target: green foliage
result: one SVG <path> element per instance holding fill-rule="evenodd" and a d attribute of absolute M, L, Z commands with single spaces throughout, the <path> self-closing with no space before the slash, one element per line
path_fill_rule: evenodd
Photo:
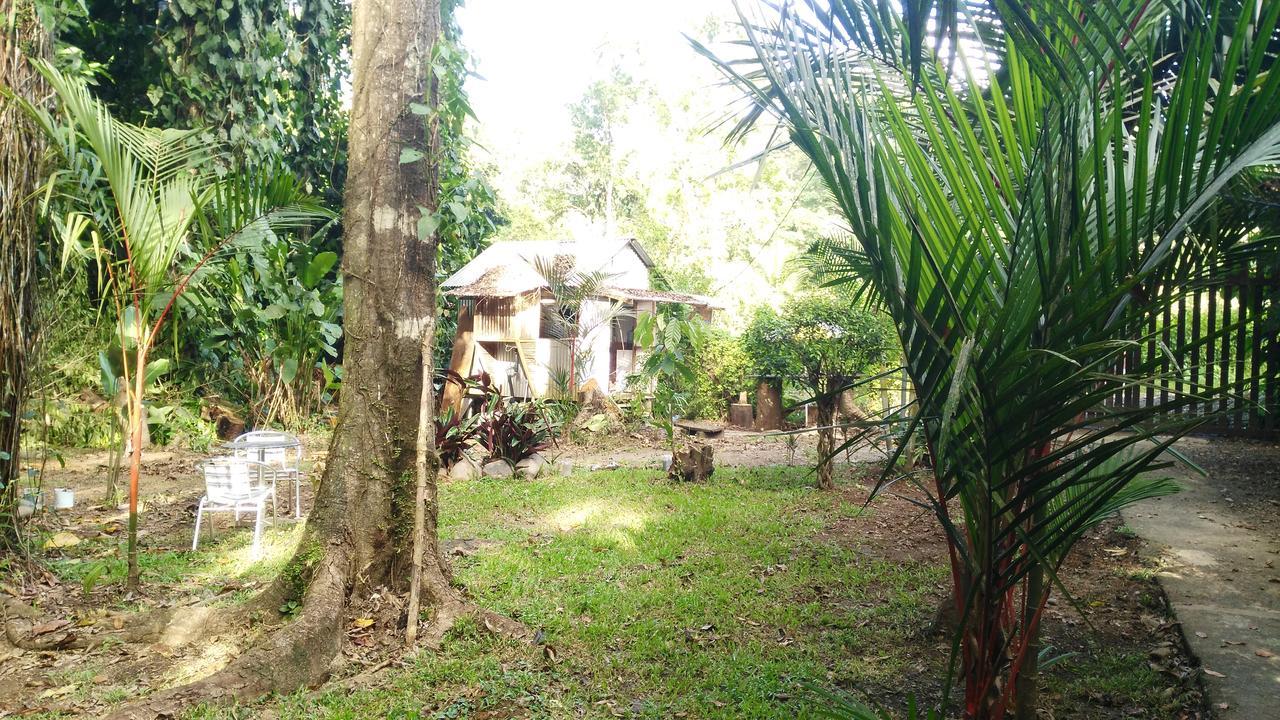
<path fill-rule="evenodd" d="M 602 224 L 607 231 L 617 231 L 619 218 L 646 214 L 644 189 L 622 171 L 627 159 L 620 156 L 615 144 L 615 134 L 625 122 L 629 112 L 641 99 L 645 90 L 619 67 L 614 66 L 608 78 L 592 82 L 579 101 L 570 106 L 570 121 L 573 131 L 572 152 L 562 161 L 553 163 L 549 169 L 557 181 L 548 186 L 545 199 L 555 219 L 572 212 Z"/>
<path fill-rule="evenodd" d="M 1232 221 L 1223 204 L 1248 168 L 1275 164 L 1280 155 L 1280 86 L 1274 45 L 1280 5 L 1217 0 L 1193 5 L 1132 1 L 1098 4 L 1059 0 L 984 3 L 980 26 L 963 22 L 964 42 L 945 42 L 947 55 L 921 45 L 923 21 L 933 2 L 905 10 L 869 0 L 839 0 L 830 14 L 787 13 L 741 23 L 755 59 L 716 64 L 751 100 L 739 132 L 767 114 L 785 126 L 792 142 L 811 159 L 853 236 L 831 246 L 828 283 L 867 287 L 895 321 L 918 403 L 911 429 L 922 429 L 937 469 L 933 509 L 951 544 L 954 594 L 962 619 L 955 662 L 964 674 L 966 715 L 995 719 L 1017 704 L 1015 694 L 1033 680 L 1040 615 L 1069 551 L 1088 529 L 1117 508 L 1176 488 L 1145 473 L 1165 466 L 1168 445 L 1205 419 L 1177 412 L 1204 401 L 1226 408 L 1222 390 L 1172 388 L 1172 400 L 1112 411 L 1104 400 L 1167 380 L 1156 357 L 1122 362 L 1148 339 L 1141 331 L 1185 296 L 1220 281 L 1231 249 L 1248 241 L 1255 224 Z M 938 28 L 955 27 L 970 3 L 943 4 Z M 1201 338 L 1174 349 L 1188 355 Z M 977 67 L 998 70 L 975 78 Z M 895 478 L 887 471 L 876 491 Z"/>
<path fill-rule="evenodd" d="M 659 418 L 675 415 L 692 418 L 720 419 L 725 416 L 729 403 L 751 387 L 750 360 L 740 342 L 725 330 L 707 324 L 685 305 L 668 304 L 660 306 L 656 314 L 643 314 L 637 319 L 636 342 L 647 354 L 638 374 L 638 381 L 658 380 L 654 389 L 655 406 L 660 409 Z"/>
<path fill-rule="evenodd" d="M 740 393 L 753 391 L 755 378 L 752 368 L 752 362 L 741 341 L 721 328 L 710 326 L 707 330 L 705 339 L 694 355 L 696 374 L 686 409 L 687 416 L 693 418 L 719 420 L 726 416 L 729 404 L 735 402 Z"/>
<path fill-rule="evenodd" d="M 637 348 L 644 348 L 645 356 L 638 377 L 644 380 L 656 380 L 654 395 L 655 420 L 664 430 L 674 450 L 675 435 L 674 418 L 687 415 L 691 398 L 698 379 L 699 369 L 695 361 L 706 337 L 706 328 L 700 317 L 683 304 L 660 305 L 657 312 L 641 314 L 637 319 L 634 335 Z"/>
<path fill-rule="evenodd" d="M 179 302 L 180 356 L 187 359 L 182 367 L 188 375 L 199 375 L 206 384 L 240 402 L 250 411 L 247 420 L 258 426 L 277 422 L 296 429 L 331 399 L 328 386 L 336 372 L 341 331 L 342 288 L 336 253 L 316 250 L 304 237 L 284 232 L 265 234 L 258 243 L 236 245 L 223 261 L 201 275 L 201 282 Z"/>
<path fill-rule="evenodd" d="M 476 379 L 484 395 L 483 404 L 478 414 L 480 418 L 474 430 L 477 445 L 487 452 L 486 460 L 505 460 L 512 466 L 549 446 L 557 429 L 544 402 L 539 400 L 521 401 L 511 401 L 503 396 L 501 391 L 491 383 L 490 378 L 485 374 Z"/>
<path fill-rule="evenodd" d="M 681 304 L 663 304 L 657 312 L 639 314 L 634 334 L 636 344 L 646 350 L 642 372 L 648 376 L 693 383 L 697 377 L 696 357 L 706 338 L 706 327 L 702 320 L 686 306 Z"/>
<path fill-rule="evenodd" d="M 751 321 L 741 337 L 741 343 L 752 364 L 752 372 L 759 378 L 768 379 L 779 383 L 798 372 L 792 363 L 792 357 L 786 345 L 790 340 L 786 323 L 774 308 L 763 304 L 755 309 Z"/>
<path fill-rule="evenodd" d="M 896 339 L 893 330 L 885 317 L 839 297 L 827 295 L 809 295 L 787 303 L 780 314 L 767 307 L 758 308 L 742 340 L 745 351 L 751 358 L 753 371 L 757 377 L 795 382 L 816 396 L 839 390 L 856 378 L 882 366 L 892 358 Z"/>
<path fill-rule="evenodd" d="M 480 416 L 457 413 L 451 407 L 443 416 L 438 416 L 435 421 L 435 446 L 441 468 L 449 468 L 463 458 L 464 451 L 475 444 L 480 427 Z"/>
<path fill-rule="evenodd" d="M 188 401 L 184 403 L 175 401 L 170 404 L 153 403 L 147 406 L 147 420 L 150 430 L 150 437 L 154 443 L 164 446 L 177 444 L 191 449 L 196 452 L 208 452 L 218 441 L 215 427 L 201 418 L 198 402 Z"/>
<path fill-rule="evenodd" d="M 88 0 L 85 13 L 59 28 L 60 43 L 83 54 L 87 61 L 101 63 L 111 82 L 102 84 L 102 99 L 125 121 L 184 128 L 199 127 L 201 143 L 231 148 L 230 166 L 264 165 L 281 156 L 309 190 L 337 200 L 345 177 L 347 119 L 341 103 L 341 82 L 348 72 L 349 5 L 339 0 L 181 0 L 164 4 L 136 1 Z"/>

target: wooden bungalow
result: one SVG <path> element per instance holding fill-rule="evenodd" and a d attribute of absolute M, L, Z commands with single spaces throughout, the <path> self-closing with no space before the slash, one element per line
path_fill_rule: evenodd
<path fill-rule="evenodd" d="M 465 377 L 487 373 L 506 395 L 519 398 L 560 397 L 569 385 L 571 351 L 580 357 L 572 385 L 580 389 L 592 384 L 607 396 L 627 392 L 627 379 L 638 366 L 634 332 L 639 314 L 654 311 L 659 303 L 683 303 L 710 320 L 714 305 L 707 297 L 650 289 L 651 259 L 636 239 L 606 241 L 511 241 L 494 243 L 442 284 L 443 291 L 460 299 L 458 323 L 450 369 Z M 564 311 L 539 268 L 566 267 L 579 274 L 600 274 L 606 279 L 599 292 L 569 311 L 577 316 L 578 337 L 572 342 L 555 313 Z M 446 390 L 442 410 L 461 398 Z"/>

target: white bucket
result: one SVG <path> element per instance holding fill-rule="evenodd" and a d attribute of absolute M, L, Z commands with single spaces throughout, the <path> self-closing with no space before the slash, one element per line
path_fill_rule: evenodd
<path fill-rule="evenodd" d="M 54 509 L 61 510 L 71 509 L 74 505 L 74 491 L 69 488 L 54 488 Z"/>

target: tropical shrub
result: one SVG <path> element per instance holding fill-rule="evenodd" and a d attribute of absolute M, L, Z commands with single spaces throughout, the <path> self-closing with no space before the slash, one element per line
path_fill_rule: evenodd
<path fill-rule="evenodd" d="M 721 328 L 711 326 L 706 329 L 705 338 L 693 354 L 694 376 L 685 412 L 688 417 L 700 419 L 719 420 L 726 417 L 729 405 L 735 402 L 741 392 L 748 392 L 754 388 L 751 359 L 740 340 Z"/>
<path fill-rule="evenodd" d="M 487 452 L 486 460 L 504 460 L 513 466 L 517 463 L 550 446 L 557 428 L 541 401 L 513 401 L 503 396 L 487 375 L 483 375 L 476 379 L 485 395 L 475 430 L 476 443 Z"/>
<path fill-rule="evenodd" d="M 832 295 L 811 295 L 788 302 L 779 314 L 767 308 L 758 311 L 744 336 L 758 376 L 784 378 L 801 390 L 805 402 L 814 402 L 817 408 L 818 458 L 817 472 L 818 484 L 825 488 L 833 487 L 832 457 L 835 453 L 834 436 L 835 413 L 841 393 L 853 386 L 856 381 L 880 370 L 894 355 L 895 337 L 887 318 L 847 299 Z"/>
<path fill-rule="evenodd" d="M 654 392 L 654 418 L 664 430 L 674 453 L 674 418 L 686 415 L 693 388 L 697 381 L 698 372 L 697 357 L 704 344 L 707 332 L 704 321 L 683 304 L 660 305 L 657 312 L 639 314 L 634 334 L 636 346 L 644 349 L 644 357 L 638 375 L 641 382 L 656 381 Z"/>
<path fill-rule="evenodd" d="M 751 98 L 751 112 L 737 128 L 739 138 L 760 117 L 776 118 L 811 162 L 847 223 L 851 237 L 819 246 L 825 282 L 866 291 L 894 319 L 917 404 L 911 427 L 921 429 L 933 460 L 932 507 L 948 541 L 958 630 L 954 660 L 964 687 L 964 718 L 1035 718 L 1040 619 L 1068 553 L 1087 530 L 1129 503 L 1177 489 L 1149 471 L 1164 467 L 1169 446 L 1205 418 L 1175 412 L 1194 404 L 1228 407 L 1223 389 L 1176 388 L 1171 399 L 1137 407 L 1107 408 L 1108 397 L 1169 380 L 1156 357 L 1124 362 L 1151 339 L 1142 331 L 1190 294 L 1222 281 L 1230 251 L 1249 240 L 1257 223 L 1240 221 L 1227 202 L 1250 169 L 1280 161 L 1280 85 L 1276 47 L 1280 3 L 1043 0 L 1039 2 L 886 3 L 867 0 L 804 3 L 816 12 L 764 9 L 769 18 L 741 16 L 751 62 L 715 60 L 727 78 Z M 1173 349 L 1181 355 L 1236 328 L 1224 328 Z M 897 478 L 890 469 L 875 490 Z"/>
<path fill-rule="evenodd" d="M 182 357 L 193 360 L 189 370 L 216 379 L 215 388 L 247 408 L 250 425 L 277 424 L 292 428 L 299 427 L 331 399 L 327 388 L 338 370 L 341 329 L 342 287 L 335 252 L 317 250 L 309 242 L 311 236 L 288 232 L 266 232 L 254 242 L 239 243 L 220 264 L 201 273 L 199 283 L 179 301 L 179 335 L 183 338 Z"/>
<path fill-rule="evenodd" d="M 465 451 L 476 443 L 480 428 L 480 416 L 456 412 L 451 408 L 435 419 L 436 450 L 441 468 L 450 468 L 463 458 Z"/>

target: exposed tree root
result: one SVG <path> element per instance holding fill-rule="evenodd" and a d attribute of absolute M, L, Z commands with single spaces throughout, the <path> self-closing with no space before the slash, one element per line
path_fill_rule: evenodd
<path fill-rule="evenodd" d="M 40 613 L 16 599 L 5 599 L 3 606 L 4 635 L 11 644 L 23 650 L 34 651 L 94 648 L 110 640 L 131 643 L 161 644 L 170 647 L 180 647 L 193 641 L 206 639 L 242 625 L 246 619 L 262 615 L 272 619 L 279 618 L 278 608 L 282 601 L 281 589 L 274 585 L 245 604 L 233 607 L 192 606 L 160 609 L 143 614 L 123 612 L 110 613 L 88 627 L 67 627 L 40 637 L 32 637 Z"/>
<path fill-rule="evenodd" d="M 302 687 L 318 687 L 328 678 L 341 648 L 348 590 L 348 555 L 341 543 L 334 543 L 313 576 L 304 599 L 302 612 L 297 619 L 267 636 L 262 643 L 235 660 L 225 668 L 202 680 L 164 691 L 122 707 L 109 716 L 110 720 L 149 720 L 176 714 L 189 705 L 202 701 L 225 702 L 252 700 L 272 692 L 287 693 Z M 463 617 L 476 617 L 490 633 L 523 642 L 531 642 L 534 633 L 520 622 L 481 608 L 465 598 L 457 589 L 447 585 L 441 586 L 442 576 L 437 575 L 422 588 L 436 611 L 420 638 L 422 644 L 434 651 L 439 650 L 448 631 Z M 379 662 L 354 677 L 364 679 L 386 668 L 400 657 L 398 653 Z"/>
<path fill-rule="evenodd" d="M 263 643 L 235 660 L 225 668 L 202 680 L 158 693 L 148 698 L 125 705 L 108 717 L 115 720 L 151 719 L 175 714 L 188 705 L 201 701 L 225 702 L 254 699 L 271 692 L 292 692 L 298 688 L 318 685 L 328 676 L 331 663 L 340 649 L 341 633 L 348 582 L 348 555 L 339 542 L 335 543 L 316 570 L 305 596 L 302 611 L 297 619 L 266 637 Z"/>

